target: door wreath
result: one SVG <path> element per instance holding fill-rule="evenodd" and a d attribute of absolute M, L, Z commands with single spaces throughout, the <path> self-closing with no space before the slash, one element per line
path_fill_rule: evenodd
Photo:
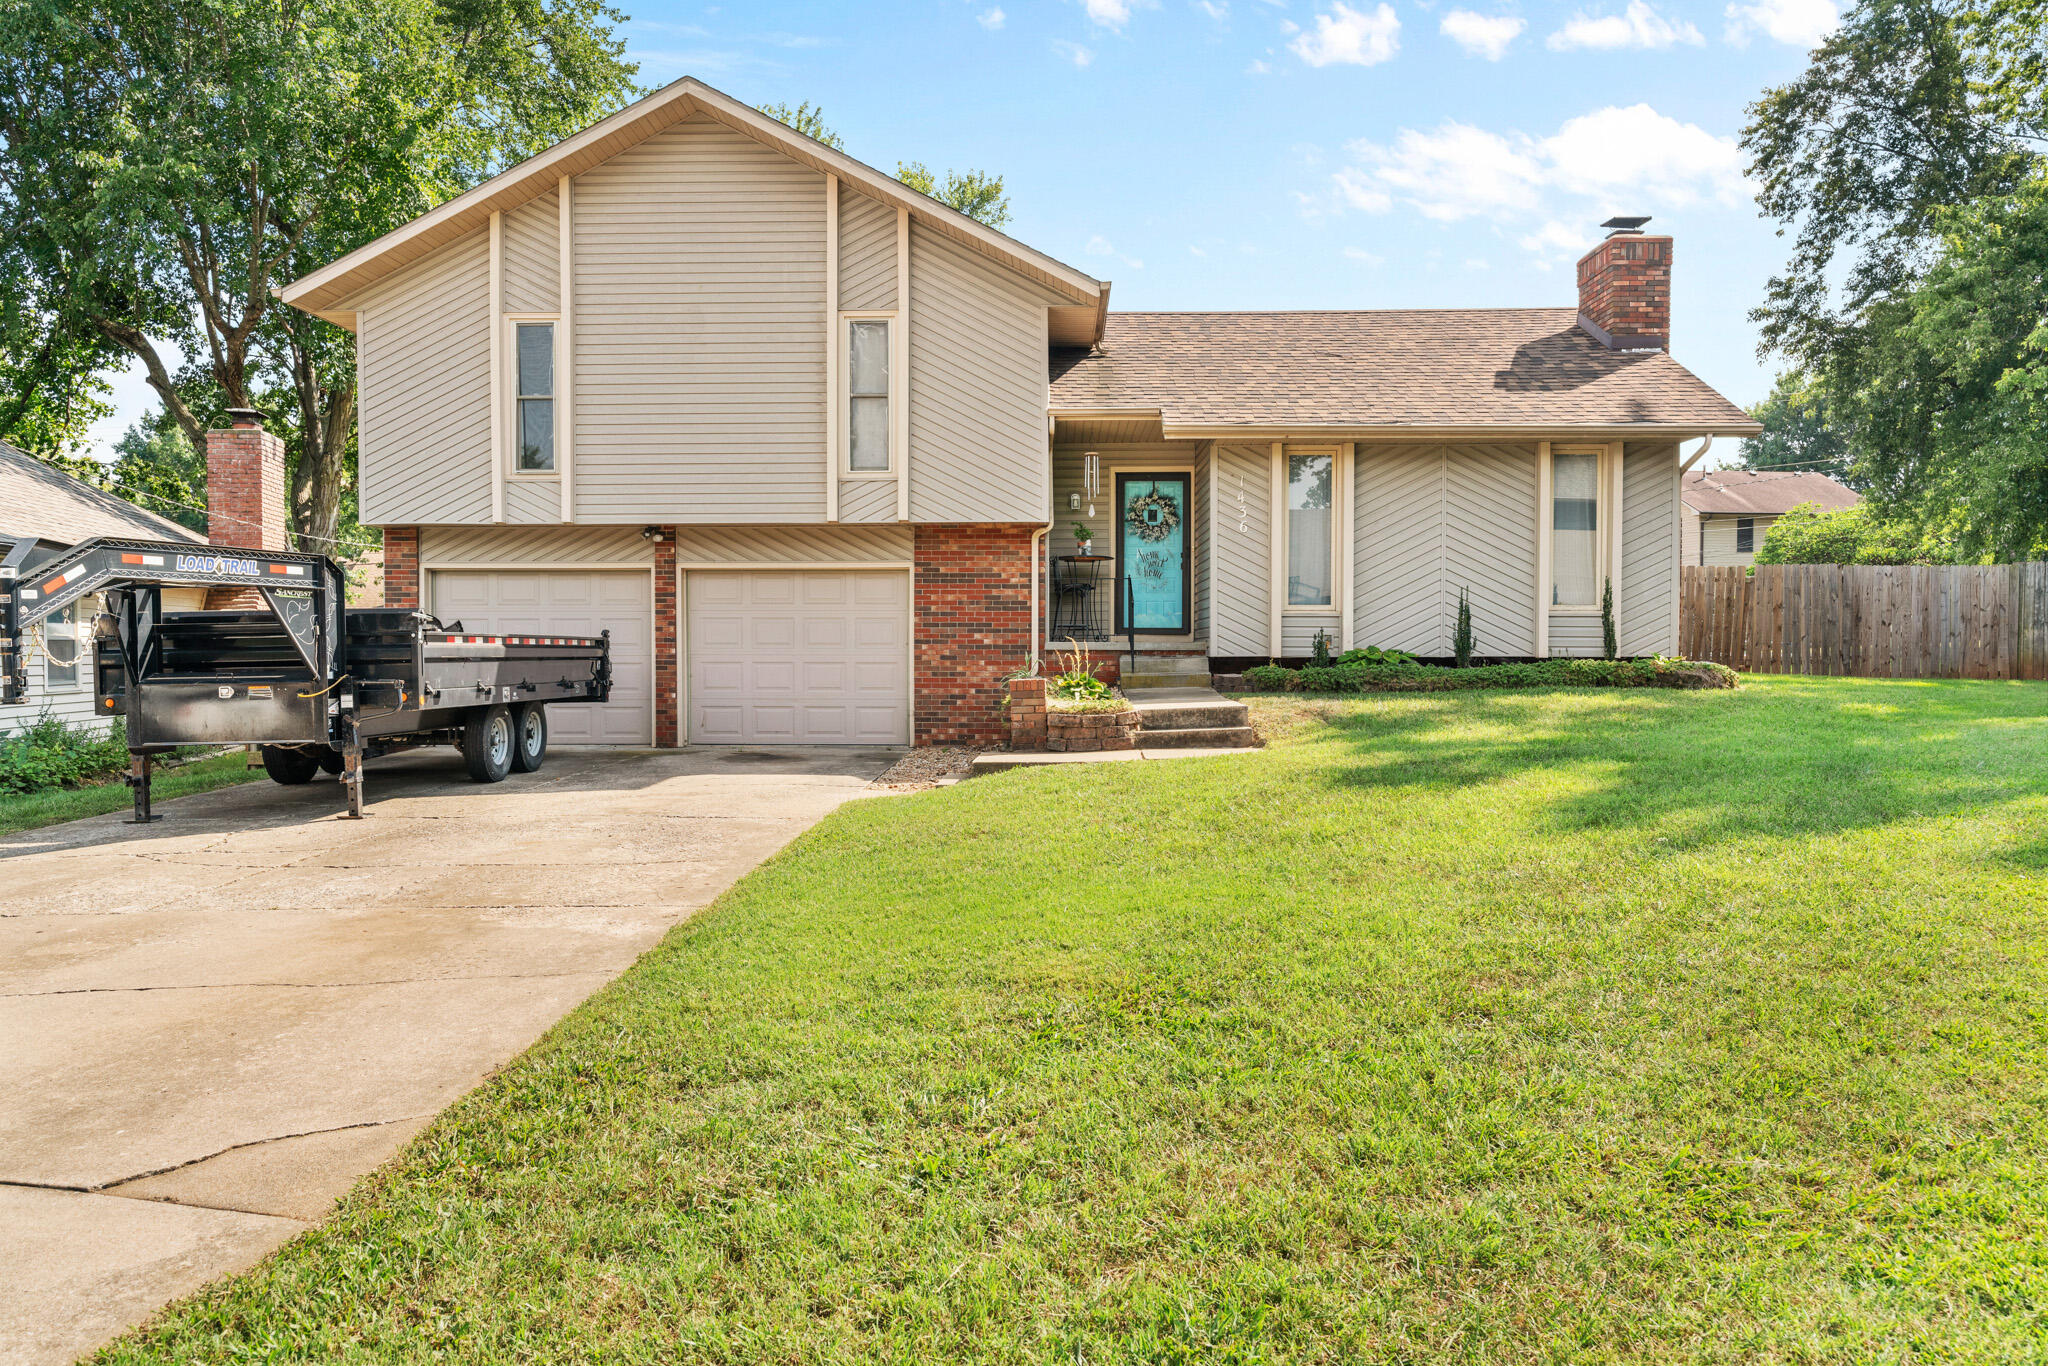
<path fill-rule="evenodd" d="M 1141 541 L 1160 542 L 1168 539 L 1179 525 L 1181 520 L 1177 501 L 1169 495 L 1156 492 L 1131 500 L 1126 509 L 1125 524 Z"/>

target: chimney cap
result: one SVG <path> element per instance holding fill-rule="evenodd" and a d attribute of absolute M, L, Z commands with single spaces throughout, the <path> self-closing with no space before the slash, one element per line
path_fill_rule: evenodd
<path fill-rule="evenodd" d="M 263 429 L 263 415 L 261 411 L 253 408 L 230 408 L 226 410 L 232 427 Z"/>
<path fill-rule="evenodd" d="M 1611 230 L 1609 236 L 1641 233 L 1645 225 L 1651 221 L 1651 216 L 1617 216 L 1605 221 L 1600 226 Z"/>

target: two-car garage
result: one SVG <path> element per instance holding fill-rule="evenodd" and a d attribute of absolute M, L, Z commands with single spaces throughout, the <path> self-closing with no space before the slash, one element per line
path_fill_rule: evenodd
<path fill-rule="evenodd" d="M 698 744 L 900 745 L 910 743 L 910 576 L 904 568 L 691 568 L 680 573 L 683 741 Z M 655 743 L 654 571 L 650 568 L 437 566 L 423 553 L 423 594 L 427 611 L 472 630 L 491 633 L 588 634 L 611 630 L 615 689 L 607 705 L 564 708 L 554 721 L 554 743 L 642 746 Z"/>

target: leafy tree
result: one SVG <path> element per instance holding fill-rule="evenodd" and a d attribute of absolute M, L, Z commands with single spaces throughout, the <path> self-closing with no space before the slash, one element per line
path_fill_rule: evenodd
<path fill-rule="evenodd" d="M 1847 482 L 1851 464 L 1849 444 L 1839 427 L 1831 423 L 1823 384 L 1800 371 L 1789 370 L 1779 375 L 1768 398 L 1751 408 L 1751 416 L 1765 428 L 1759 436 L 1744 439 L 1739 466 L 1751 470 L 1786 470 L 1819 472 Z"/>
<path fill-rule="evenodd" d="M 1012 216 L 1002 177 L 974 170 L 945 172 L 942 179 L 920 162 L 899 162 L 896 178 L 910 188 L 931 197 L 993 228 L 1006 226 Z M 785 103 L 759 106 L 761 112 L 834 149 L 844 151 L 844 140 L 824 122 L 822 109 L 805 102 L 793 108 Z"/>
<path fill-rule="evenodd" d="M 115 459 L 106 476 L 107 487 L 135 504 L 197 532 L 207 531 L 205 458 L 168 414 L 161 412 L 131 426 L 115 445 Z"/>
<path fill-rule="evenodd" d="M 632 71 L 611 28 L 621 16 L 595 0 L 82 0 L 0 7 L 0 267 L 27 281 L 54 337 L 96 361 L 123 353 L 138 359 L 169 416 L 195 450 L 225 407 L 264 407 L 296 452 L 291 496 L 297 533 L 318 543 L 337 534 L 346 483 L 356 395 L 351 340 L 335 328 L 275 302 L 273 288 L 357 247 L 620 104 L 632 90 Z"/>
<path fill-rule="evenodd" d="M 1953 548 L 1938 537 L 1929 537 L 1909 521 L 1884 520 L 1874 506 L 1868 503 L 1824 512 L 1817 503 L 1806 503 L 1791 509 L 1770 526 L 1754 560 L 1760 564 L 1853 564 L 1894 565 L 1947 563 L 1953 561 Z"/>

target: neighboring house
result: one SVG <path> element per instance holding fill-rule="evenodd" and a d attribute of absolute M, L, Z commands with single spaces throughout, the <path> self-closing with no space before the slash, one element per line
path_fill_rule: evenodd
<path fill-rule="evenodd" d="M 9 556 L 22 542 L 34 542 L 23 568 L 34 568 L 76 542 L 106 535 L 202 543 L 204 538 L 184 527 L 86 483 L 4 442 L 0 442 L 0 560 Z M 76 726 L 95 722 L 90 631 L 92 609 L 82 601 L 28 632 L 27 695 L 22 703 L 0 706 L 0 734 L 15 733 L 48 712 Z M 166 608 L 200 607 L 205 589 L 164 589 Z"/>
<path fill-rule="evenodd" d="M 1699 470 L 1685 473 L 1681 495 L 1684 508 L 1684 563 L 1696 565 L 1751 565 L 1770 525 L 1794 507 L 1811 502 L 1826 512 L 1854 506 L 1862 501 L 1858 494 L 1824 474 L 1810 472 Z"/>
<path fill-rule="evenodd" d="M 1102 626 L 1136 631 L 1141 650 L 1206 656 L 1221 666 L 1308 654 L 1315 636 L 1447 656 L 1459 590 L 1470 591 L 1480 653 L 1499 658 L 1598 653 L 1601 581 L 1612 578 L 1623 652 L 1676 648 L 1680 439 L 1755 434 L 1758 425 L 1667 355 L 1671 239 L 1622 230 L 1581 261 L 1577 307 L 1500 310 L 1213 314 L 1109 313 L 1109 285 L 984 226 L 696 81 L 684 79 L 286 288 L 284 300 L 357 333 L 361 518 L 386 530 L 386 598 L 485 630 L 613 631 L 614 702 L 559 718 L 557 739 L 626 744 L 986 742 L 1001 736 L 1002 679 L 1042 651 L 1056 589 L 1071 589 L 1072 521 L 1094 528 Z"/>

